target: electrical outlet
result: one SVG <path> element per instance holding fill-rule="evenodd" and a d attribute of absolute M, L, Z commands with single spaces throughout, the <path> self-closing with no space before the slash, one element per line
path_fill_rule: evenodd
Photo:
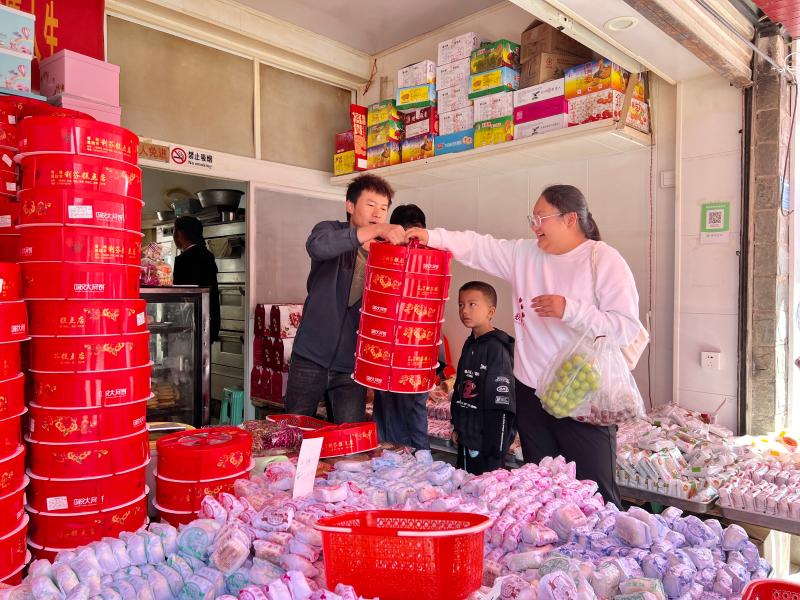
<path fill-rule="evenodd" d="M 703 351 L 705 352 L 701 352 L 701 368 L 704 370 L 713 371 L 717 371 L 721 370 L 721 352 L 707 352 Z"/>
<path fill-rule="evenodd" d="M 661 185 L 662 188 L 675 188 L 675 171 L 663 171 L 660 173 Z"/>

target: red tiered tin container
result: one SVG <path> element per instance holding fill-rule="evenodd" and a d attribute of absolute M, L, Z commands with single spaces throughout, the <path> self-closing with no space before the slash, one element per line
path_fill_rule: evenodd
<path fill-rule="evenodd" d="M 15 263 L 19 261 L 20 249 L 20 235 L 15 233 L 13 234 L 0 234 L 0 262 L 5 263 Z"/>
<path fill-rule="evenodd" d="M 66 336 L 62 337 L 38 336 L 32 338 L 31 347 L 31 369 L 37 371 L 58 371 L 63 372 L 126 369 L 147 365 L 150 361 L 149 348 L 149 332 L 107 336 Z"/>
<path fill-rule="evenodd" d="M 37 476 L 61 479 L 78 479 L 104 476 L 127 471 L 138 467 L 145 463 L 149 457 L 149 439 L 148 432 L 146 427 L 139 432 L 125 437 L 97 442 L 79 443 L 52 443 L 36 442 L 27 437 L 30 458 L 29 467 L 31 472 Z"/>
<path fill-rule="evenodd" d="M 4 495 L 9 493 L 23 485 L 25 480 L 25 446 L 20 444 L 12 454 L 8 457 L 0 460 L 0 494 Z"/>
<path fill-rule="evenodd" d="M 109 407 L 145 399 L 151 395 L 150 375 L 152 368 L 152 362 L 143 366 L 127 369 L 98 371 L 64 372 L 30 371 L 33 384 L 33 403 L 43 407 L 56 408 Z"/>
<path fill-rule="evenodd" d="M 28 555 L 26 545 L 26 540 L 29 523 L 29 519 L 28 515 L 23 515 L 21 522 L 13 530 L 4 532 L 0 536 L 0 580 L 9 578 L 21 571 L 28 559 Z"/>
<path fill-rule="evenodd" d="M 140 261 L 142 233 L 138 232 L 97 227 L 50 225 L 31 225 L 18 227 L 21 236 L 20 247 L 20 258 L 22 262 L 62 261 L 67 262 L 116 264 L 121 265 L 132 265 Z"/>
<path fill-rule="evenodd" d="M 175 512 L 196 512 L 200 510 L 202 500 L 207 495 L 216 496 L 221 493 L 233 493 L 233 485 L 239 479 L 248 478 L 253 465 L 252 461 L 246 469 L 227 477 L 203 481 L 189 481 L 175 480 L 163 477 L 157 472 L 155 476 L 156 482 L 156 501 L 160 508 Z"/>
<path fill-rule="evenodd" d="M 15 229 L 19 222 L 20 203 L 12 196 L 0 194 L 0 234 L 15 234 Z"/>
<path fill-rule="evenodd" d="M 124 437 L 139 432 L 146 423 L 146 400 L 106 407 L 80 408 L 47 408 L 31 403 L 29 407 L 29 437 L 31 441 L 56 443 L 67 442 L 94 442 Z"/>
<path fill-rule="evenodd" d="M 30 516 L 29 535 L 30 541 L 39 546 L 61 548 L 85 545 L 105 537 L 118 537 L 123 531 L 135 531 L 146 524 L 147 514 L 147 489 L 132 502 L 100 511 L 95 511 L 68 513 L 62 512 L 39 512 L 28 505 L 27 510 Z"/>
<path fill-rule="evenodd" d="M 378 447 L 378 441 L 377 428 L 375 422 L 366 422 L 362 423 L 351 423 L 327 427 L 304 433 L 304 438 L 323 438 L 323 443 L 320 458 L 330 458 L 370 451 Z"/>
<path fill-rule="evenodd" d="M 146 304 L 144 300 L 32 300 L 27 303 L 30 316 L 29 333 L 38 336 L 76 336 L 117 335 L 143 332 L 147 331 L 147 322 L 145 310 Z"/>
<path fill-rule="evenodd" d="M 21 346 L 19 342 L 8 342 L 6 343 L 0 343 L 0 377 L 4 380 L 11 378 L 20 373 L 21 369 Z"/>
<path fill-rule="evenodd" d="M 139 297 L 139 280 L 142 269 L 137 265 L 124 265 L 106 264 L 86 265 L 81 263 L 55 262 L 29 262 L 21 265 L 23 293 L 26 299 L 134 299 Z"/>
<path fill-rule="evenodd" d="M 143 202 L 136 198 L 98 192 L 78 192 L 69 189 L 46 188 L 32 190 L 28 189 L 19 191 L 17 205 L 20 225 L 74 225 L 100 227 L 116 230 L 140 231 Z"/>
<path fill-rule="evenodd" d="M 22 170 L 22 189 L 49 188 L 67 189 L 77 192 L 101 192 L 126 196 L 141 199 L 142 194 L 141 171 L 139 167 L 115 160 L 86 156 L 63 154 L 40 154 L 23 157 L 20 162 Z"/>
<path fill-rule="evenodd" d="M 409 246 L 403 247 L 382 243 L 372 243 L 368 260 L 357 346 L 354 379 L 363 385 L 380 390 L 401 393 L 420 393 L 429 391 L 435 383 L 442 332 L 444 308 L 450 283 L 450 252 L 424 247 L 412 242 Z"/>
<path fill-rule="evenodd" d="M 195 511 L 173 511 L 160 506 L 156 501 L 152 504 L 159 511 L 159 519 L 177 528 L 182 525 L 186 525 L 198 518 L 198 513 Z"/>
<path fill-rule="evenodd" d="M 237 427 L 225 426 L 178 432 L 160 438 L 156 443 L 158 456 L 157 472 L 163 478 L 181 481 L 203 481 L 227 477 L 240 473 L 247 468 L 251 461 L 252 437 L 250 433 Z"/>
<path fill-rule="evenodd" d="M 28 337 L 28 325 L 27 312 L 25 302 L 21 301 L 12 301 L 0 302 L 0 343 L 19 342 L 26 340 Z"/>
<path fill-rule="evenodd" d="M 34 154 L 59 153 L 92 156 L 120 161 L 135 165 L 138 161 L 138 137 L 128 130 L 108 123 L 64 117 L 32 117 L 22 121 L 18 129 L 18 139 L 19 151 L 22 156 Z"/>
<path fill-rule="evenodd" d="M 0 302 L 20 300 L 21 296 L 21 287 L 20 268 L 17 263 L 0 263 Z"/>
<path fill-rule="evenodd" d="M 148 458 L 145 464 L 130 470 L 110 475 L 77 479 L 55 479 L 43 477 L 28 471 L 30 482 L 26 492 L 28 505 L 35 511 L 53 513 L 72 513 L 100 511 L 128 504 L 138 498 L 145 487 Z"/>

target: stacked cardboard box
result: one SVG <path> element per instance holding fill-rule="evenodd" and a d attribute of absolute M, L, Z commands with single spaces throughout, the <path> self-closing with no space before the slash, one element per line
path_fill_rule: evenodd
<path fill-rule="evenodd" d="M 434 138 L 438 131 L 438 119 L 436 101 L 436 64 L 429 59 L 410 65 L 398 71 L 397 105 L 405 130 L 405 137 L 401 145 L 401 155 L 402 163 L 432 157 Z"/>
<path fill-rule="evenodd" d="M 513 140 L 513 93 L 519 87 L 519 44 L 502 39 L 473 51 L 470 61 L 470 98 L 474 100 L 475 147 L 497 144 Z"/>
<path fill-rule="evenodd" d="M 368 169 L 371 169 L 399 164 L 401 160 L 401 143 L 404 138 L 404 124 L 394 99 L 389 99 L 368 106 L 367 121 L 367 161 Z"/>
<path fill-rule="evenodd" d="M 435 154 L 442 154 L 466 150 L 473 147 L 474 134 L 473 130 L 474 120 L 473 103 L 469 96 L 471 53 L 482 45 L 482 38 L 477 34 L 471 32 L 439 43 L 438 51 L 438 62 L 436 78 L 437 96 L 437 104 L 439 115 L 439 134 L 435 143 Z"/>
<path fill-rule="evenodd" d="M 258 304 L 256 308 L 253 347 L 253 368 L 251 374 L 251 396 L 276 404 L 282 404 L 286 391 L 290 358 L 292 353 L 294 338 L 301 322 L 303 305 L 299 304 Z"/>
<path fill-rule="evenodd" d="M 560 78 L 552 81 L 522 89 L 514 92 L 514 139 L 521 139 L 567 127 L 568 122 L 568 104 L 565 96 L 564 79 Z"/>
<path fill-rule="evenodd" d="M 557 29 L 539 21 L 535 21 L 522 33 L 521 42 L 520 57 L 521 65 L 520 88 L 526 88 L 556 79 L 563 78 L 566 69 L 586 62 L 592 58 L 592 51 Z"/>
<path fill-rule="evenodd" d="M 600 59 L 569 69 L 565 75 L 565 93 L 568 103 L 570 126 L 593 122 L 606 119 L 620 120 L 626 92 L 631 76 L 622 68 L 606 59 Z M 648 134 L 650 128 L 649 117 L 649 108 L 646 101 L 644 80 L 636 75 L 630 106 L 626 120 L 626 124 Z"/>
<path fill-rule="evenodd" d="M 335 135 L 334 175 L 343 175 L 358 171 L 366 170 L 367 166 L 367 108 L 356 104 L 350 104 L 350 110 L 351 130 Z"/>

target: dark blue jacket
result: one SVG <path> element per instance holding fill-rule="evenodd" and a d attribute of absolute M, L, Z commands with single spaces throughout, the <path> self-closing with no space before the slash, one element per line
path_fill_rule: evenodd
<path fill-rule="evenodd" d="M 354 368 L 354 359 L 361 304 L 360 300 L 352 307 L 347 307 L 359 243 L 355 230 L 348 222 L 324 221 L 314 227 L 306 243 L 306 250 L 313 261 L 307 282 L 307 298 L 304 305 L 303 316 L 293 347 L 293 352 L 326 368 L 340 372 L 351 373 Z"/>

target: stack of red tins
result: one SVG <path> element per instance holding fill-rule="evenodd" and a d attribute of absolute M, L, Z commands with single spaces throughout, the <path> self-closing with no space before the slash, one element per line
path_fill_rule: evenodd
<path fill-rule="evenodd" d="M 400 393 L 417 393 L 430 391 L 435 382 L 444 310 L 450 283 L 450 252 L 429 248 L 413 242 L 408 246 L 394 246 L 387 243 L 372 243 L 368 259 L 357 346 L 354 379 L 365 387 Z"/>
<path fill-rule="evenodd" d="M 28 511 L 30 515 L 29 542 L 35 553 L 47 556 L 145 525 L 147 516 L 145 469 L 150 457 L 145 407 L 150 394 L 149 336 L 144 301 L 139 299 L 141 200 L 141 172 L 138 166 L 138 138 L 129 131 L 106 123 L 63 117 L 31 117 L 19 125 L 19 163 L 22 168 L 19 223 L 22 287 L 31 317 L 31 376 L 33 383 L 28 434 L 29 470 Z"/>
<path fill-rule="evenodd" d="M 203 498 L 207 495 L 215 496 L 222 492 L 232 493 L 234 482 L 239 479 L 248 478 L 252 467 L 252 435 L 239 427 L 224 426 L 172 433 L 157 440 L 156 499 L 155 505 L 159 512 L 161 519 L 175 526 L 190 522 L 196 518 Z"/>
<path fill-rule="evenodd" d="M 20 276 L 19 265 L 12 263 L 0 263 L 0 581 L 4 583 L 18 583 L 20 573 L 27 561 L 25 540 L 28 526 L 28 518 L 24 511 L 25 488 L 28 482 L 25 472 L 25 449 L 22 443 L 22 433 L 21 420 L 26 411 L 24 400 L 24 376 L 21 370 L 21 343 L 28 338 L 28 323 L 24 300 L 20 300 Z"/>

